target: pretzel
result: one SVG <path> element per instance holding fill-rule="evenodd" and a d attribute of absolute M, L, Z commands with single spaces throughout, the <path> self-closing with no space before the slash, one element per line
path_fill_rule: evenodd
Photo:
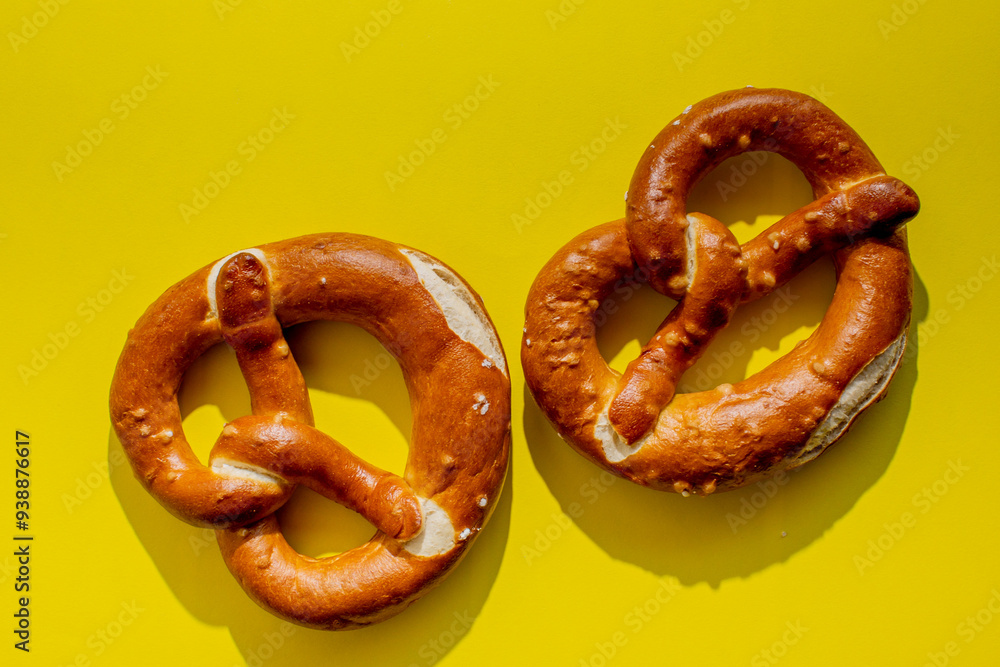
<path fill-rule="evenodd" d="M 767 474 L 805 464 L 837 440 L 864 409 L 882 397 L 904 351 L 911 307 L 911 272 L 903 223 L 919 212 L 918 196 L 903 182 L 888 176 L 861 138 L 828 108 L 808 96 L 786 90 L 749 88 L 723 93 L 688 107 L 659 133 L 641 157 L 627 193 L 626 218 L 590 229 L 569 242 L 541 269 L 528 295 L 521 357 L 527 383 L 535 399 L 563 439 L 593 462 L 640 485 L 687 494 L 736 488 Z M 696 393 L 674 394 L 680 378 L 727 323 L 737 306 L 763 297 L 827 252 L 834 254 L 838 282 L 831 304 L 816 331 L 786 355 L 745 380 Z M 815 201 L 786 216 L 741 247 L 725 225 L 705 214 L 686 212 L 686 198 L 696 182 L 728 158 L 752 150 L 770 150 L 787 158 L 803 172 L 814 190 Z M 595 314 L 612 292 L 647 276 L 653 288 L 679 302 L 622 375 L 609 368 L 595 344 Z"/>
<path fill-rule="evenodd" d="M 215 528 L 225 563 L 252 599 L 276 615 L 304 626 L 341 630 L 367 625 L 393 616 L 436 585 L 460 560 L 493 511 L 506 472 L 510 442 L 510 385 L 502 346 L 478 295 L 448 267 L 422 252 L 369 237 L 346 234 L 320 234 L 273 243 L 234 253 L 180 281 L 152 304 L 129 334 L 112 382 L 110 404 L 113 425 L 139 481 L 168 510 L 190 524 Z M 315 429 L 305 383 L 281 329 L 320 318 L 354 322 L 376 337 L 399 362 L 411 397 L 413 421 L 409 455 L 402 478 L 366 463 L 332 438 Z M 186 369 L 209 348 L 223 341 L 232 346 L 249 389 L 253 414 L 228 423 L 211 451 L 207 467 L 196 458 L 184 436 L 177 396 Z M 360 513 L 379 530 L 368 543 L 335 556 L 316 559 L 297 554 L 286 542 L 274 513 L 300 483 Z"/>

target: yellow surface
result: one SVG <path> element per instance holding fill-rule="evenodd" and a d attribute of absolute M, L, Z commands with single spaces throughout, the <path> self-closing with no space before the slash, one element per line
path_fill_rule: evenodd
<path fill-rule="evenodd" d="M 486 3 L 394 0 L 325 3 L 234 0 L 166 3 L 7 0 L 0 11 L 0 255 L 7 276 L 2 428 L 6 441 L 0 509 L 0 664 L 78 665 L 470 665 L 542 664 L 587 665 L 993 665 L 1000 650 L 1000 582 L 995 417 L 999 280 L 994 212 L 999 100 L 996 2 L 808 2 L 779 1 Z M 501 503 L 482 539 L 443 586 L 396 619 L 360 632 L 333 634 L 289 627 L 255 606 L 228 575 L 210 533 L 181 524 L 147 496 L 133 479 L 110 427 L 106 392 L 128 328 L 166 287 L 226 253 L 258 243 L 328 230 L 367 233 L 417 247 L 451 264 L 480 292 L 500 332 L 513 370 L 513 459 Z M 913 347 L 887 395 L 821 460 L 772 483 L 703 499 L 656 493 L 608 478 L 560 443 L 525 393 L 518 357 L 524 295 L 537 270 L 558 247 L 587 227 L 618 217 L 633 167 L 649 139 L 689 102 L 748 84 L 791 88 L 816 95 L 852 124 L 887 168 L 919 191 L 924 210 L 908 229 L 915 268 Z M 409 427 L 408 400 L 395 364 L 361 386 L 366 361 L 386 365 L 377 341 L 346 325 L 303 326 L 292 338 L 306 369 L 321 428 L 380 465 L 402 469 Z M 833 270 L 823 261 L 790 284 L 796 303 L 776 325 L 757 328 L 768 302 L 743 311 L 719 345 L 743 342 L 746 354 L 724 364 L 724 380 L 734 380 L 765 365 L 815 327 L 833 290 Z M 803 178 L 774 156 L 722 202 L 719 188 L 750 158 L 742 157 L 710 174 L 690 203 L 731 223 L 742 239 L 811 198 Z M 230 353 L 213 349 L 192 371 L 182 397 L 188 433 L 204 457 L 225 421 L 248 412 L 247 394 Z M 31 652 L 15 650 L 14 433 L 31 434 Z M 312 555 L 340 551 L 368 537 L 365 521 L 306 493 L 281 515 L 294 545 Z M 621 368 L 666 313 L 668 300 L 643 291 L 601 330 L 601 349 Z"/>

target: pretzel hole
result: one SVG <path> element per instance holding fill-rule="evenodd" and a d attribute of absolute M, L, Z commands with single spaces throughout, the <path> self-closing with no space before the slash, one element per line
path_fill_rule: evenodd
<path fill-rule="evenodd" d="M 677 302 L 655 291 L 641 274 L 633 273 L 616 283 L 610 293 L 599 305 L 593 316 L 598 348 L 602 356 L 612 369 L 623 373 L 628 363 L 638 356 L 642 348 L 655 333 L 659 325 Z"/>
<path fill-rule="evenodd" d="M 785 285 L 759 300 L 738 307 L 729 324 L 713 340 L 696 363 L 685 372 L 677 388 L 677 393 L 690 393 L 712 389 L 719 385 L 736 383 L 757 372 L 790 351 L 816 329 L 832 298 L 835 280 L 832 262 L 827 258 L 821 258 Z M 689 193 L 686 209 L 707 214 L 726 224 L 741 244 L 751 240 L 786 215 L 810 203 L 814 199 L 812 189 L 802 172 L 790 161 L 774 152 L 752 151 L 729 158 L 703 177 Z M 612 367 L 619 370 L 638 354 L 648 337 L 630 342 L 612 361 Z M 665 316 L 665 310 L 649 317 Z"/>
<path fill-rule="evenodd" d="M 360 327 L 345 322 L 317 321 L 298 325 L 285 330 L 285 337 L 307 384 L 316 427 L 374 465 L 401 476 L 406 464 L 412 417 L 408 392 L 398 363 L 379 341 Z M 337 554 L 365 543 L 375 533 L 372 525 L 362 516 L 304 487 L 299 487 L 277 515 L 288 543 L 302 554 L 317 557 Z"/>
<path fill-rule="evenodd" d="M 321 558 L 336 555 L 361 545 L 373 536 L 375 529 L 364 517 L 338 504 L 303 486 L 298 486 L 288 501 L 276 513 L 283 535 L 291 547 L 301 554 L 315 558 Z"/>
<path fill-rule="evenodd" d="M 677 388 L 677 393 L 692 393 L 712 389 L 722 384 L 735 384 L 754 374 L 791 351 L 797 343 L 809 337 L 818 326 L 831 302 L 836 283 L 833 261 L 828 257 L 822 257 L 787 283 L 758 300 L 738 307 L 728 325 L 710 343 L 696 363 L 685 372 Z"/>
<path fill-rule="evenodd" d="M 193 452 L 203 464 L 207 464 L 210 452 L 226 423 L 240 416 L 250 414 L 251 410 L 249 393 L 241 373 L 234 353 L 228 345 L 221 343 L 210 348 L 193 363 L 184 376 L 178 395 L 178 399 L 185 436 Z"/>
<path fill-rule="evenodd" d="M 745 243 L 782 217 L 814 200 L 812 189 L 802 172 L 792 163 L 776 153 L 765 151 L 752 151 L 729 158 L 702 178 L 690 192 L 687 203 L 687 210 L 707 214 L 726 224 L 740 243 Z"/>

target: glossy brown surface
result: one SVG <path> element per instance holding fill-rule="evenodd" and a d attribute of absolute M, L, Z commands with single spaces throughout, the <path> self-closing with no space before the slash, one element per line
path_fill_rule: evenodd
<path fill-rule="evenodd" d="M 899 358 L 878 357 L 904 336 L 909 322 L 911 278 L 905 235 L 899 226 L 920 210 L 916 194 L 899 180 L 887 176 L 869 149 L 851 128 L 819 102 L 797 92 L 747 89 L 723 93 L 689 107 L 653 140 L 637 166 L 627 198 L 626 218 L 586 231 L 563 247 L 538 274 L 527 300 L 522 362 L 531 393 L 564 439 L 594 462 L 640 484 L 667 490 L 704 493 L 739 486 L 772 470 L 793 466 L 817 455 L 809 439 L 842 397 L 851 420 L 876 398 L 844 391 L 876 357 L 890 376 Z M 743 382 L 693 394 L 673 395 L 678 382 L 739 305 L 767 295 L 825 253 L 835 254 L 839 285 L 819 329 L 787 355 Z M 728 158 L 748 150 L 773 150 L 798 165 L 812 185 L 817 200 L 785 217 L 741 247 L 721 223 L 702 213 L 686 213 L 687 195 L 698 180 Z M 653 287 L 680 302 L 620 378 L 601 357 L 595 341 L 594 313 L 618 283 L 646 275 Z M 623 456 L 608 456 L 607 438 L 621 439 Z"/>
<path fill-rule="evenodd" d="M 110 390 L 113 425 L 138 479 L 168 510 L 191 524 L 215 527 L 228 566 L 252 598 L 275 614 L 304 625 L 332 630 L 371 624 L 399 612 L 439 582 L 461 558 L 491 515 L 503 482 L 509 453 L 510 379 L 476 347 L 457 336 L 399 245 L 368 237 L 344 234 L 321 234 L 264 245 L 204 268 L 173 286 L 145 312 L 127 338 Z M 305 384 L 281 329 L 320 318 L 356 323 L 378 338 L 399 361 L 412 400 L 413 420 L 409 458 L 402 477 L 375 468 L 314 427 Z M 209 347 L 224 340 L 233 347 L 250 391 L 253 414 L 227 424 L 205 466 L 195 457 L 184 437 L 176 394 L 186 370 Z M 300 483 L 363 514 L 380 530 L 370 542 L 333 557 L 316 559 L 300 555 L 288 545 L 273 514 Z M 422 499 L 433 500 L 450 518 L 453 546 L 434 555 L 418 555 L 406 549 L 406 541 L 423 530 Z M 217 270 L 214 307 L 207 290 L 213 270 Z M 477 296 L 469 289 L 491 333 L 496 336 Z M 488 412 L 473 408 L 488 400 Z"/>

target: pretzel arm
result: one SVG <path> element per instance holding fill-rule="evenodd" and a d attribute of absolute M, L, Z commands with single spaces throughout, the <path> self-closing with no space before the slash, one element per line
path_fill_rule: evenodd
<path fill-rule="evenodd" d="M 403 478 L 379 468 L 362 459 L 331 437 L 307 425 L 288 419 L 247 416 L 237 419 L 227 425 L 212 452 L 212 467 L 245 472 L 250 475 L 266 472 L 294 484 L 302 484 L 322 495 L 360 514 L 387 535 L 404 540 L 414 537 L 422 526 L 422 516 L 419 499 Z"/>
<path fill-rule="evenodd" d="M 242 252 L 226 261 L 219 269 L 215 295 L 221 328 L 226 341 L 234 350 L 242 373 L 249 389 L 253 413 L 265 415 L 283 413 L 303 423 L 313 424 L 313 417 L 305 381 L 284 338 L 282 328 L 274 313 L 266 266 L 255 256 L 247 252 Z"/>
<path fill-rule="evenodd" d="M 749 269 L 745 290 L 740 302 L 746 303 L 762 297 L 784 284 L 820 257 L 837 251 L 867 236 L 886 237 L 919 212 L 919 200 L 911 188 L 896 178 L 880 175 L 853 185 L 843 191 L 832 192 L 787 215 L 741 247 Z"/>
<path fill-rule="evenodd" d="M 618 384 L 619 389 L 609 408 L 609 421 L 628 444 L 634 443 L 651 429 L 661 411 L 671 400 L 682 375 L 700 356 L 717 332 L 727 325 L 742 293 L 746 274 L 745 264 L 739 264 L 740 248 L 731 232 L 719 222 L 703 214 L 690 214 L 688 218 L 688 250 L 693 256 L 687 272 L 688 285 L 685 294 L 635 360 L 628 365 Z"/>

